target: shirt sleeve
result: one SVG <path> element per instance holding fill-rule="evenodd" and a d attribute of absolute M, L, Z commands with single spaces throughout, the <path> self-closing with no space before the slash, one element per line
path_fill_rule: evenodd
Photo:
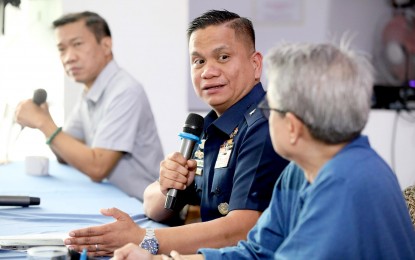
<path fill-rule="evenodd" d="M 364 242 L 360 243 L 349 243 L 353 240 L 358 241 L 360 236 L 355 221 L 357 217 L 353 208 L 355 203 L 350 198 L 357 194 L 348 193 L 344 187 L 344 180 L 340 178 L 328 178 L 311 188 L 309 186 L 300 197 L 300 206 L 301 210 L 298 216 L 298 221 L 274 256 L 277 259 L 358 259 L 360 255 L 346 255 L 345 252 L 357 252 L 360 250 L 355 246 L 364 245 Z M 324 250 L 317 250 L 320 248 L 324 248 Z"/>
<path fill-rule="evenodd" d="M 140 85 L 140 88 L 125 88 L 117 93 L 106 106 L 103 113 L 92 142 L 92 147 L 98 147 L 113 150 L 126 152 L 130 153 L 133 149 L 135 137 L 138 133 L 139 121 L 142 120 L 142 116 L 149 107 L 147 98 L 143 90 Z M 145 124 L 145 121 L 140 123 Z"/>
<path fill-rule="evenodd" d="M 80 108 L 81 104 L 81 100 L 78 100 L 78 101 L 75 106 L 71 112 L 69 117 L 66 121 L 63 127 L 63 132 L 79 140 L 84 141 L 85 139 L 85 134 L 83 130 L 82 118 L 80 116 L 81 113 Z"/>
<path fill-rule="evenodd" d="M 238 155 L 236 164 L 232 190 L 229 206 L 229 210 L 244 209 L 248 209 L 260 211 L 264 211 L 268 207 L 274 186 L 276 181 L 285 167 L 287 166 L 288 162 L 277 154 L 273 149 L 268 127 L 268 121 L 262 118 L 249 127 L 243 139 L 238 141 L 242 143 L 238 148 Z"/>

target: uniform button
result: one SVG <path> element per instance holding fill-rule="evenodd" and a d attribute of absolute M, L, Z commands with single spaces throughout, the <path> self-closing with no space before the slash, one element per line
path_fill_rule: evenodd
<path fill-rule="evenodd" d="M 216 187 L 215 192 L 216 195 L 218 195 L 222 192 L 221 191 L 220 187 Z"/>

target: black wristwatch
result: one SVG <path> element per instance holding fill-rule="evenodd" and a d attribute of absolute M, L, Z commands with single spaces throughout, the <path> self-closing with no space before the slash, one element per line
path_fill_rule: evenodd
<path fill-rule="evenodd" d="M 159 245 L 157 238 L 156 239 L 154 229 L 150 228 L 148 228 L 147 230 L 146 228 L 146 233 L 143 240 L 140 244 L 140 247 L 148 251 L 152 254 L 155 255 L 158 253 Z"/>

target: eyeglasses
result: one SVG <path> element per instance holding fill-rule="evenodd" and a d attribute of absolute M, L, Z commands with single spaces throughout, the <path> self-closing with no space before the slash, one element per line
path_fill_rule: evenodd
<path fill-rule="evenodd" d="M 279 109 L 269 107 L 268 101 L 267 100 L 265 96 L 264 99 L 258 104 L 257 108 L 260 109 L 261 112 L 267 120 L 269 119 L 270 115 L 270 111 L 272 110 L 277 112 L 283 115 L 288 111 L 286 111 Z"/>

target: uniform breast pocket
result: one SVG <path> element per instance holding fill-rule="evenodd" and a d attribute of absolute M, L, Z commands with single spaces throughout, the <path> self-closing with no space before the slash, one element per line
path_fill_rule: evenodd
<path fill-rule="evenodd" d="M 218 169 L 215 169 L 211 190 L 211 195 L 217 199 L 219 203 L 224 202 L 229 202 L 231 193 L 232 192 L 233 182 L 234 172 L 234 168 L 216 168 Z"/>

